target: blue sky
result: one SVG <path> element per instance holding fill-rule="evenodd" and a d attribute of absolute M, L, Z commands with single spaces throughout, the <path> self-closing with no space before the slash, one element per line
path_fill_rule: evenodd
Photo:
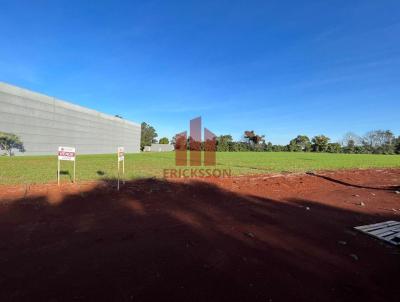
<path fill-rule="evenodd" d="M 204 1 L 0 1 L 0 81 L 34 90 L 110 114 L 119 114 L 128 119 L 138 122 L 145 121 L 155 126 L 160 136 L 170 137 L 188 128 L 190 118 L 203 116 L 203 125 L 217 134 L 230 134 L 239 139 L 244 130 L 254 130 L 273 142 L 285 144 L 298 134 L 314 135 L 325 134 L 338 141 L 346 131 L 352 131 L 360 134 L 373 129 L 389 129 L 400 135 L 400 1 L 394 1 Z"/>

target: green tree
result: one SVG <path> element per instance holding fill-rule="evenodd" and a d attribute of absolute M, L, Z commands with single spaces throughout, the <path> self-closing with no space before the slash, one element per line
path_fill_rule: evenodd
<path fill-rule="evenodd" d="M 287 145 L 288 150 L 291 152 L 298 152 L 302 151 L 300 146 L 295 143 L 294 140 L 291 140 L 289 144 L 290 145 Z"/>
<path fill-rule="evenodd" d="M 221 135 L 217 137 L 217 151 L 232 151 L 230 148 L 233 141 L 233 139 L 231 135 Z"/>
<path fill-rule="evenodd" d="M 264 145 L 264 151 L 269 152 L 273 151 L 272 148 L 273 146 L 271 142 L 268 142 L 268 143 Z"/>
<path fill-rule="evenodd" d="M 327 148 L 327 150 L 326 151 L 330 153 L 340 153 L 341 151 L 341 145 L 338 143 L 328 143 Z"/>
<path fill-rule="evenodd" d="M 395 153 L 398 154 L 400 154 L 400 136 L 398 136 L 398 137 L 395 141 L 394 146 L 395 144 L 394 150 L 395 148 Z"/>
<path fill-rule="evenodd" d="M 385 154 L 394 154 L 395 152 L 396 139 L 394 135 L 390 130 L 387 130 L 382 134 L 383 138 L 383 142 L 381 148 L 382 152 L 380 153 Z"/>
<path fill-rule="evenodd" d="M 272 145 L 271 150 L 274 152 L 279 152 L 288 151 L 288 150 L 287 146 L 279 145 Z"/>
<path fill-rule="evenodd" d="M 166 137 L 164 137 L 159 140 L 159 144 L 169 144 L 169 139 Z"/>
<path fill-rule="evenodd" d="M 294 152 L 304 151 L 306 152 L 310 151 L 311 147 L 311 143 L 309 138 L 305 135 L 298 135 L 297 137 L 291 140 L 288 146 L 288 150 Z"/>
<path fill-rule="evenodd" d="M 326 152 L 330 138 L 323 135 L 317 135 L 319 136 L 314 136 L 312 139 L 312 150 L 315 152 Z"/>
<path fill-rule="evenodd" d="M 22 142 L 18 136 L 14 134 L 10 133 L 8 133 L 0 132 L 0 150 L 4 150 L 8 156 L 14 155 L 13 154 L 13 150 L 16 149 L 20 151 L 21 152 L 25 152 L 25 150 Z"/>
<path fill-rule="evenodd" d="M 249 151 L 249 147 L 248 143 L 244 142 L 235 142 L 233 146 L 232 151 L 238 152 L 245 151 Z"/>
<path fill-rule="evenodd" d="M 364 148 L 368 153 L 387 154 L 393 154 L 395 151 L 395 145 L 394 147 L 395 138 L 394 134 L 389 130 L 373 130 L 375 131 L 370 131 L 365 134 L 363 138 L 362 145 L 363 143 Z"/>
<path fill-rule="evenodd" d="M 158 136 L 155 129 L 150 125 L 144 122 L 142 122 L 141 127 L 141 150 L 143 150 L 145 146 L 148 146 L 156 142 L 156 137 Z"/>

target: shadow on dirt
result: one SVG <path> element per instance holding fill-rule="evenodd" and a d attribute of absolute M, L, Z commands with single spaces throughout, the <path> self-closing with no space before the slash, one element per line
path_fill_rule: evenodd
<path fill-rule="evenodd" d="M 370 189 L 375 190 L 395 191 L 396 191 L 400 190 L 400 186 L 379 187 L 373 187 L 360 185 L 354 184 L 349 183 L 341 180 L 335 179 L 325 175 L 316 174 L 312 172 L 308 172 L 305 174 L 321 178 L 335 183 L 356 188 Z"/>
<path fill-rule="evenodd" d="M 1 201 L 0 210 L 0 301 L 67 301 L 318 301 L 354 301 L 395 300 L 399 293 L 396 275 L 400 270 L 399 256 L 392 247 L 384 248 L 375 241 L 353 231 L 351 226 L 392 219 L 393 215 L 383 216 L 368 215 L 327 206 L 315 201 L 295 198 L 282 201 L 235 193 L 209 183 L 196 181 L 176 182 L 153 179 L 128 181 L 119 193 L 115 189 L 115 181 L 110 180 L 92 187 L 73 192 L 49 191 L 46 195 Z M 349 255 L 357 253 L 358 262 Z M 380 262 L 374 265 L 376 258 Z"/>

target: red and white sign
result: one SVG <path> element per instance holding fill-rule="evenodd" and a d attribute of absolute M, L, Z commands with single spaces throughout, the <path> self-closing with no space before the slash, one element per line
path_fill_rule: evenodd
<path fill-rule="evenodd" d="M 118 161 L 124 161 L 124 147 L 118 147 Z"/>
<path fill-rule="evenodd" d="M 58 160 L 64 160 L 71 161 L 75 161 L 76 153 L 76 152 L 74 147 L 59 147 L 58 150 Z"/>

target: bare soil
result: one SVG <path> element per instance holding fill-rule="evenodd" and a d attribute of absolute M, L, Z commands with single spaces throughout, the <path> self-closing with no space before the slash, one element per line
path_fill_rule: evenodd
<path fill-rule="evenodd" d="M 127 182 L 120 192 L 115 191 L 115 183 L 105 182 L 57 185 L 13 186 L 0 186 L 0 301 L 268 301 L 399 301 L 400 249 L 355 231 L 354 226 L 400 219 L 400 186 L 400 169 L 395 169 L 326 172 L 314 174 L 269 175 L 223 179 L 181 180 L 145 179 Z"/>

